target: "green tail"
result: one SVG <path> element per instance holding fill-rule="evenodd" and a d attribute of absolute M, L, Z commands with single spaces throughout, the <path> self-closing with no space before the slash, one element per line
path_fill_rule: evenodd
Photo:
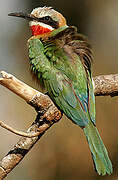
<path fill-rule="evenodd" d="M 104 145 L 97 129 L 93 124 L 91 121 L 87 126 L 83 129 L 87 139 L 92 155 L 96 171 L 97 171 L 99 175 L 111 174 L 113 170 L 112 168 L 112 164 L 109 158 L 108 153 Z"/>

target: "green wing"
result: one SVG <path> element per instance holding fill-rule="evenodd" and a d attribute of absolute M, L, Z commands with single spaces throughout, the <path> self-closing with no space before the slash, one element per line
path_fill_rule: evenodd
<path fill-rule="evenodd" d="M 84 40 L 78 40 L 74 39 L 67 43 L 66 38 L 66 34 L 69 35 L 68 31 L 72 32 L 73 28 L 67 28 L 64 32 L 56 33 L 58 34 L 46 41 L 42 41 L 38 39 L 33 39 L 29 41 L 29 54 L 31 67 L 33 71 L 38 77 L 43 79 L 44 83 L 49 95 L 53 101 L 65 114 L 69 118 L 78 125 L 82 127 L 86 126 L 91 119 L 95 123 L 95 107 L 93 90 L 91 77 L 90 72 L 90 67 L 87 65 L 88 69 L 84 67 L 84 61 L 82 62 L 79 52 L 75 52 L 71 45 L 68 43 L 73 42 L 79 43 Z M 63 42 L 62 39 L 66 41 L 66 43 Z M 59 38 L 55 37 L 58 36 Z"/>

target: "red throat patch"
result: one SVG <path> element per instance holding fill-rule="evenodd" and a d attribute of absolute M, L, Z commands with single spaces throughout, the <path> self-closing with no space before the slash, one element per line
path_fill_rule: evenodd
<path fill-rule="evenodd" d="M 39 25 L 32 25 L 31 27 L 30 25 L 31 32 L 32 30 L 32 35 L 35 36 L 39 35 L 53 31 L 49 29 L 41 26 Z"/>

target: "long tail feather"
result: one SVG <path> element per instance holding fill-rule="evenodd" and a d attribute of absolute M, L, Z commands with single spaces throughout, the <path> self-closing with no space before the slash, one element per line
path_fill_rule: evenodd
<path fill-rule="evenodd" d="M 97 129 L 93 124 L 91 121 L 87 126 L 83 129 L 87 139 L 92 155 L 93 160 L 94 162 L 95 168 L 99 175 L 111 174 L 113 170 L 112 169 L 112 164 L 109 158 L 108 153 L 104 145 Z"/>

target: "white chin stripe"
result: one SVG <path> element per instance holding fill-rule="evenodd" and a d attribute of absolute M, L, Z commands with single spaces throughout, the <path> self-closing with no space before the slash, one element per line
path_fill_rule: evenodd
<path fill-rule="evenodd" d="M 47 28 L 51 30 L 53 30 L 55 29 L 51 27 L 51 26 L 41 22 L 30 21 L 29 24 L 29 26 L 38 25 L 43 26 L 41 27 Z"/>

